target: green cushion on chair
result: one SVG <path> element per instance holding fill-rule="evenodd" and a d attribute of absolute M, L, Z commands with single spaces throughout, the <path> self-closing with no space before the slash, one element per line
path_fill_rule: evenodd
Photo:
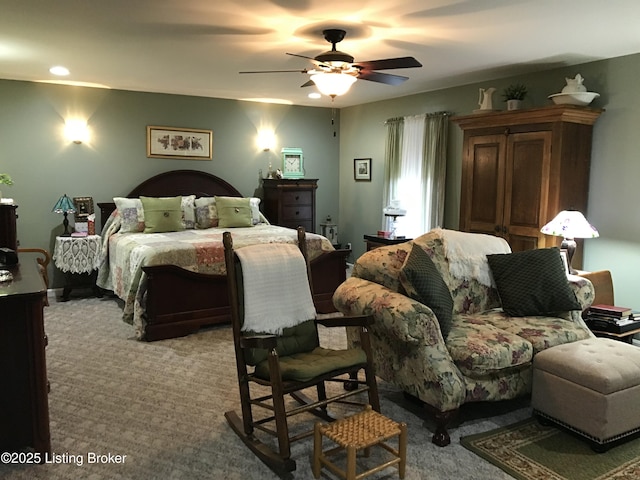
<path fill-rule="evenodd" d="M 288 356 L 279 357 L 282 378 L 286 381 L 308 381 L 318 376 L 332 371 L 366 363 L 366 354 L 362 349 L 358 348 L 343 350 L 334 350 L 317 347 L 312 351 L 304 353 L 299 353 Z M 256 376 L 265 380 L 269 380 L 268 362 L 265 360 L 256 365 L 255 374 Z"/>
<path fill-rule="evenodd" d="M 308 320 L 296 326 L 283 329 L 282 335 L 278 336 L 276 350 L 279 356 L 283 357 L 298 353 L 309 352 L 316 348 L 319 344 L 315 322 L 315 320 Z M 245 354 L 245 359 L 248 365 L 256 365 L 262 361 L 266 360 L 268 352 L 264 349 L 248 349 Z M 255 335 L 262 335 L 265 333 L 245 332 L 244 335 L 248 336 Z"/>

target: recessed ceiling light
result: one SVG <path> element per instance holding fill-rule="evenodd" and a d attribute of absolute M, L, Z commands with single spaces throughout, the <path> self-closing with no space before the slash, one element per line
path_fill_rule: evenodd
<path fill-rule="evenodd" d="M 62 66 L 54 66 L 49 69 L 50 73 L 55 74 L 53 75 L 64 76 L 69 75 L 69 73 L 70 73 L 68 69 Z"/>
<path fill-rule="evenodd" d="M 321 94 L 317 92 L 313 92 L 308 94 L 308 98 L 313 99 L 319 99 L 321 98 Z"/>

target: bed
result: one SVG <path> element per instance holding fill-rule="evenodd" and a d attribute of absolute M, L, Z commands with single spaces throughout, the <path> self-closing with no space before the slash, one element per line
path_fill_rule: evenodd
<path fill-rule="evenodd" d="M 124 303 L 122 319 L 135 327 L 136 339 L 151 341 L 177 337 L 194 333 L 203 326 L 231 322 L 223 257 L 221 239 L 223 230 L 230 230 L 235 235 L 246 231 L 245 239 L 239 242 L 260 241 L 295 241 L 297 231 L 287 228 L 262 224 L 249 228 L 213 228 L 204 230 L 194 229 L 168 233 L 120 233 L 118 223 L 118 215 L 115 202 L 98 203 L 101 214 L 103 257 L 98 273 L 98 287 L 113 291 Z M 150 178 L 133 189 L 125 198 L 191 196 L 204 199 L 212 196 L 243 197 L 234 187 L 217 176 L 205 172 L 189 170 L 177 170 L 160 174 Z M 333 291 L 346 279 L 346 258 L 351 251 L 334 249 L 329 239 L 309 232 L 307 237 L 313 286 L 314 302 L 319 313 L 335 312 L 332 300 Z M 177 260 L 186 255 L 194 255 L 208 258 L 206 268 Z M 128 263 L 115 245 L 119 242 L 127 246 L 123 249 L 137 257 Z M 119 261 L 121 274 L 114 274 L 113 267 Z M 169 252 L 168 245 L 174 240 L 175 255 Z M 160 246 L 159 252 L 150 253 L 154 243 Z M 129 275 L 126 283 L 120 278 L 123 271 Z M 222 264 L 213 265 L 218 258 Z M 186 254 L 186 250 L 200 252 Z M 141 243 L 134 245 L 137 237 Z M 208 246 L 206 242 L 218 242 Z"/>

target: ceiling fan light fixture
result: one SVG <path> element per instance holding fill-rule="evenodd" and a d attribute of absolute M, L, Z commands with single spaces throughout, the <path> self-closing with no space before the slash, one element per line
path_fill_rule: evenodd
<path fill-rule="evenodd" d="M 352 84 L 356 82 L 357 78 L 354 76 L 348 74 L 338 73 L 316 73 L 311 75 L 310 79 L 314 82 L 320 92 L 325 95 L 332 97 L 343 95 L 348 92 Z"/>

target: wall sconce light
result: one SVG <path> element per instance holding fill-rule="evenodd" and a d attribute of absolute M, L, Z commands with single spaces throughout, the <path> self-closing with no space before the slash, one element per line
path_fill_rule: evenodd
<path fill-rule="evenodd" d="M 80 144 L 89 140 L 89 132 L 88 127 L 86 121 L 78 119 L 68 119 L 65 123 L 65 135 L 68 140 L 76 144 Z"/>
<path fill-rule="evenodd" d="M 275 133 L 271 130 L 265 129 L 261 129 L 258 133 L 257 140 L 257 144 L 260 149 L 264 151 L 269 151 L 275 147 Z"/>

